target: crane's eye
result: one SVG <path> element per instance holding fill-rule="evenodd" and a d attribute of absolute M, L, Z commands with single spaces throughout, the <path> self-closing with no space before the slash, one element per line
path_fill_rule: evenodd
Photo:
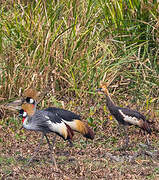
<path fill-rule="evenodd" d="M 34 98 L 33 100 L 31 97 L 27 97 L 26 100 L 27 103 L 31 104 L 35 104 Z"/>

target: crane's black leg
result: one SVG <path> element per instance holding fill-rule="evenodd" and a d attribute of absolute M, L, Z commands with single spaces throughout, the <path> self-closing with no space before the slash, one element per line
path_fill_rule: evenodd
<path fill-rule="evenodd" d="M 53 163 L 54 163 L 56 169 L 57 171 L 57 166 L 56 161 L 54 157 L 53 155 L 52 157 L 52 154 L 53 148 L 52 148 L 49 140 L 47 136 L 45 135 L 47 142 L 48 143 L 51 154 L 51 158 Z M 56 137 L 56 136 L 55 135 L 55 137 Z"/>
<path fill-rule="evenodd" d="M 73 144 L 71 140 L 69 139 L 68 138 L 69 146 L 72 147 L 73 147 Z"/>
<path fill-rule="evenodd" d="M 43 134 L 42 133 L 42 137 L 38 145 L 38 146 L 34 152 L 34 154 L 29 160 L 27 164 L 28 166 L 30 163 L 37 154 L 42 143 L 43 139 L 45 135 Z"/>
<path fill-rule="evenodd" d="M 120 151 L 127 149 L 129 142 L 129 138 L 127 130 L 127 126 L 126 128 L 125 126 L 120 124 L 119 127 L 119 134 L 121 134 L 121 129 L 124 129 L 125 139 L 125 143 L 120 147 L 117 149 Z"/>
<path fill-rule="evenodd" d="M 56 136 L 57 138 L 56 133 L 52 141 L 52 146 L 54 146 L 56 138 Z"/>
<path fill-rule="evenodd" d="M 127 127 L 124 127 L 126 139 L 125 144 L 126 149 L 127 148 L 129 144 L 129 140 L 128 131 Z"/>
<path fill-rule="evenodd" d="M 124 142 L 120 150 L 126 150 L 128 147 L 129 142 L 129 138 L 127 128 L 126 126 L 123 126 L 125 138 L 125 144 Z"/>
<path fill-rule="evenodd" d="M 146 143 L 149 147 L 150 146 L 149 135 L 150 134 L 146 134 Z"/>

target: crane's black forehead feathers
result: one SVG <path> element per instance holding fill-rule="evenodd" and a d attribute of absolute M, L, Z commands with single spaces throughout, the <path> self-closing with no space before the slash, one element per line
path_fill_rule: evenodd
<path fill-rule="evenodd" d="M 24 110 L 22 108 L 21 110 L 20 108 L 18 117 L 23 117 Z"/>
<path fill-rule="evenodd" d="M 19 111 L 19 114 L 23 114 L 24 112 L 23 108 L 22 110 L 21 108 Z"/>

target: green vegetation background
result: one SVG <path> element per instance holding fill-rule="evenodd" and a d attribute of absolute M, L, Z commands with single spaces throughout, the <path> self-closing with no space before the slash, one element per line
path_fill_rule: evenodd
<path fill-rule="evenodd" d="M 67 1 L 49 0 L 45 1 L 41 0 L 35 1 L 1 1 L 0 36 L 0 94 L 2 97 L 11 98 L 19 95 L 19 91 L 32 86 L 42 90 L 49 87 L 55 88 L 56 94 L 62 97 L 67 95 L 82 99 L 87 97 L 94 98 L 92 93 L 99 84 L 100 80 L 110 81 L 117 89 L 118 96 L 129 94 L 133 96 L 135 103 L 138 98 L 142 102 L 146 100 L 156 102 L 158 98 L 159 93 L 158 89 L 159 85 L 159 59 L 158 55 L 159 33 L 159 9 L 157 1 L 139 0 L 128 1 L 98 0 L 77 1 L 75 0 Z"/>

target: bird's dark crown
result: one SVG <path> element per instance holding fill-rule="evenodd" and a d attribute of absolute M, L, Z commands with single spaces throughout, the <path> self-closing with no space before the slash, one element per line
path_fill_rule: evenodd
<path fill-rule="evenodd" d="M 29 88 L 31 89 L 26 89 L 24 92 L 23 97 L 26 98 L 28 97 L 34 99 L 36 102 L 38 100 L 40 93 L 41 92 L 39 92 L 35 89 L 33 88 Z"/>

